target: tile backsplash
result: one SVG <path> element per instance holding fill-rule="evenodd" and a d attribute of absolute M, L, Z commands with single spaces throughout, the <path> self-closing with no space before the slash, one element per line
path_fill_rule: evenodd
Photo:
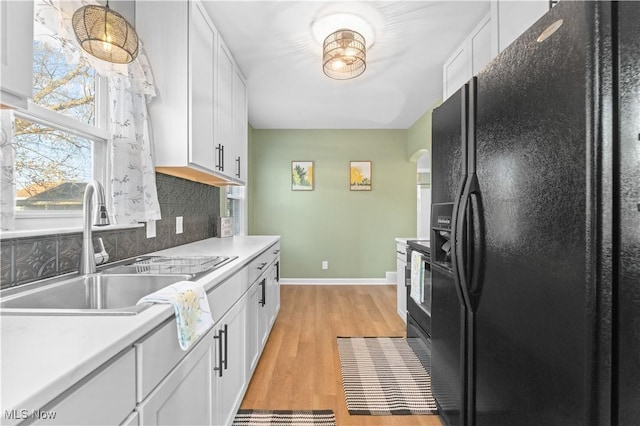
<path fill-rule="evenodd" d="M 208 238 L 215 236 L 215 222 L 219 214 L 219 188 L 157 173 L 156 180 L 162 216 L 162 220 L 156 222 L 156 238 L 146 239 L 146 227 L 93 232 L 94 242 L 100 236 L 103 242 L 112 262 Z M 77 271 L 82 238 L 82 232 L 69 234 L 51 235 L 36 237 L 2 239 L 0 246 L 0 288 L 6 288 L 57 275 Z M 183 234 L 176 234 L 176 219 L 179 215 L 183 217 Z"/>

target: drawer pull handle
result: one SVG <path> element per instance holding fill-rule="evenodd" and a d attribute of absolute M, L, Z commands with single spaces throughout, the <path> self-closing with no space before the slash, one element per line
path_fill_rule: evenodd
<path fill-rule="evenodd" d="M 261 265 L 256 268 L 259 270 L 265 269 L 264 268 L 267 264 L 267 262 L 263 262 L 260 264 Z"/>

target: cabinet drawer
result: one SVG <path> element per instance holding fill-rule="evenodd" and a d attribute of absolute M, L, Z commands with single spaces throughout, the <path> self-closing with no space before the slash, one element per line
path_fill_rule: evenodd
<path fill-rule="evenodd" d="M 126 352 L 88 376 L 66 393 L 62 395 L 44 408 L 40 412 L 48 415 L 35 420 L 32 424 L 39 425 L 88 425 L 121 424 L 133 410 L 136 404 L 135 397 L 135 357 L 133 347 Z"/>
<path fill-rule="evenodd" d="M 217 323 L 222 317 L 241 297 L 249 288 L 249 281 L 248 276 L 249 272 L 247 268 L 243 268 L 243 269 L 218 286 L 208 293 L 208 299 L 214 321 Z"/>
<path fill-rule="evenodd" d="M 279 255 L 280 251 L 280 243 L 278 242 L 271 246 L 261 254 L 249 264 L 249 283 L 254 283 L 263 273 L 267 271 L 269 265 L 275 261 Z"/>

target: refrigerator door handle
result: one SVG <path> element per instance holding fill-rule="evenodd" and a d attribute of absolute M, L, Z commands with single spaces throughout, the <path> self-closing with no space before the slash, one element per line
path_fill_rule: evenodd
<path fill-rule="evenodd" d="M 480 293 L 482 281 L 481 278 L 484 253 L 484 230 L 482 222 L 482 205 L 477 183 L 477 179 L 474 174 L 475 184 L 472 184 L 472 191 L 470 195 L 471 214 L 472 226 L 472 258 L 473 265 L 471 269 L 472 273 L 471 280 L 471 284 L 469 290 L 471 296 L 476 296 Z"/>
<path fill-rule="evenodd" d="M 456 233 L 455 250 L 456 261 L 460 282 L 464 294 L 465 304 L 469 307 L 467 276 L 467 268 L 465 252 L 468 242 L 468 237 L 466 238 L 464 232 L 468 222 L 468 210 L 471 179 L 467 179 L 465 187 L 463 192 L 456 224 L 455 235 Z"/>
<path fill-rule="evenodd" d="M 460 216 L 459 212 L 464 190 L 467 180 L 466 174 L 461 180 L 459 188 L 456 193 L 456 197 L 454 201 L 451 225 L 451 252 L 452 268 L 454 276 L 454 281 L 457 286 L 461 286 L 460 269 L 462 265 L 457 263 L 457 247 L 458 241 L 457 228 L 457 224 L 460 220 Z"/>
<path fill-rule="evenodd" d="M 458 220 L 456 224 L 456 246 L 455 251 L 457 264 L 465 301 L 468 307 L 472 307 L 471 300 L 471 296 L 479 291 L 479 280 L 482 255 L 482 227 L 480 217 L 480 213 L 481 205 L 479 197 L 479 186 L 476 173 L 468 177 L 462 197 L 462 201 L 459 208 Z M 464 233 L 469 225 L 471 228 L 472 233 Z M 472 248 L 472 252 L 468 252 L 468 247 Z M 467 264 L 471 261 L 471 265 Z"/>

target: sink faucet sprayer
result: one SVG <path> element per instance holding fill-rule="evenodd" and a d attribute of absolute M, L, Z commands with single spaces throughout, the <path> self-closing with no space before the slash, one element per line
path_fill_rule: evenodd
<path fill-rule="evenodd" d="M 84 275 L 96 272 L 96 264 L 101 264 L 108 261 L 109 256 L 105 249 L 101 238 L 98 239 L 101 251 L 100 253 L 94 253 L 94 250 L 92 238 L 92 224 L 91 220 L 93 195 L 95 194 L 95 218 L 93 225 L 98 226 L 104 226 L 109 225 L 108 213 L 107 212 L 104 190 L 101 184 L 96 180 L 92 180 L 86 186 L 83 199 L 83 236 L 79 270 L 79 274 Z"/>

